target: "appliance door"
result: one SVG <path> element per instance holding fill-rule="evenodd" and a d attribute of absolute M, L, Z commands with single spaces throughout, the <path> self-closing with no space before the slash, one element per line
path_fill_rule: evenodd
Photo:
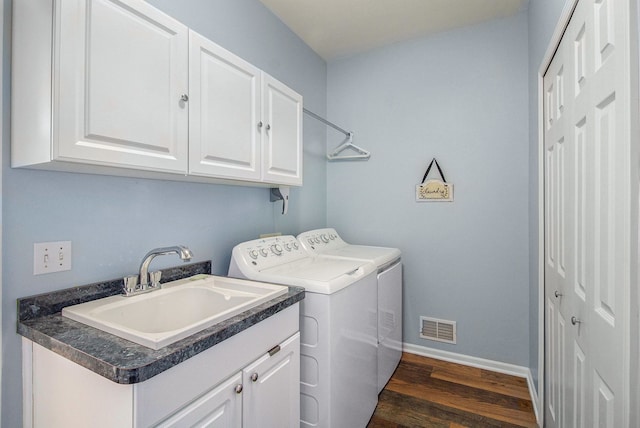
<path fill-rule="evenodd" d="M 311 293 L 332 294 L 341 290 L 370 274 L 375 273 L 376 267 L 372 264 L 361 260 L 343 259 L 319 257 L 307 257 L 296 261 L 279 265 L 260 271 L 253 279 L 262 281 L 293 285 L 304 287 L 306 291 Z"/>
<path fill-rule="evenodd" d="M 392 262 L 400 258 L 401 254 L 400 250 L 396 248 L 355 245 L 348 245 L 338 248 L 334 248 L 330 250 L 321 252 L 325 255 L 353 259 L 368 260 L 380 267 Z"/>
<path fill-rule="evenodd" d="M 402 353 L 402 263 L 398 262 L 390 267 L 380 271 L 377 278 L 378 288 L 378 392 L 379 394 L 391 377 L 399 363 Z"/>

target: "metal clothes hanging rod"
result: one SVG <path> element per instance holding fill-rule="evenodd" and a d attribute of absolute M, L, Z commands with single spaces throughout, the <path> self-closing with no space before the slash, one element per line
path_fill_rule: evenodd
<path fill-rule="evenodd" d="M 347 138 L 339 146 L 335 148 L 333 152 L 327 155 L 327 159 L 332 161 L 341 160 L 367 160 L 371 157 L 370 152 L 353 144 L 353 133 L 345 130 L 324 118 L 304 108 L 303 107 L 303 112 L 315 119 L 335 129 L 340 132 L 344 133 Z M 338 155 L 342 152 L 350 149 L 354 150 L 358 153 L 355 155 Z"/>
<path fill-rule="evenodd" d="M 347 131 L 324 118 L 320 116 L 305 108 L 303 108 L 303 112 L 321 122 L 343 133 L 348 137 L 352 135 L 352 133 L 348 131 Z"/>

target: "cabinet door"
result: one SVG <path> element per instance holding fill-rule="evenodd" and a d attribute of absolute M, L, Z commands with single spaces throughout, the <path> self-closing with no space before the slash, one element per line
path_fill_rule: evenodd
<path fill-rule="evenodd" d="M 303 154 L 302 141 L 302 97 L 294 91 L 265 73 L 263 73 L 263 98 L 262 115 L 265 125 L 262 130 L 263 150 L 263 180 L 272 183 L 290 185 L 302 185 L 302 158 Z"/>
<path fill-rule="evenodd" d="M 140 0 L 70 0 L 56 2 L 56 58 L 58 69 L 54 86 L 54 114 L 57 127 L 54 131 L 53 159 L 170 172 L 187 173 L 188 105 L 182 98 L 188 88 L 188 31 L 187 27 Z"/>
<path fill-rule="evenodd" d="M 244 399 L 243 406 L 243 428 L 266 427 L 298 427 L 300 422 L 300 335 L 297 333 L 288 339 L 243 370 Z"/>
<path fill-rule="evenodd" d="M 259 128 L 261 98 L 259 69 L 205 38 L 190 30 L 190 58 L 189 85 L 190 89 L 189 150 L 189 170 L 190 174 L 261 181 L 261 153 Z"/>
<path fill-rule="evenodd" d="M 221 384 L 176 413 L 168 419 L 156 426 L 163 428 L 178 427 L 186 427 L 229 428 L 242 426 L 242 381 L 242 373 L 237 373 L 236 375 L 228 379 Z M 239 386 L 240 392 L 237 389 Z"/>

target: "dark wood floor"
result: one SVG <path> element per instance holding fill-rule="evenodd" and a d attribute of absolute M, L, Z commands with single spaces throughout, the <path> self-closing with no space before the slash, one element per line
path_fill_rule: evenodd
<path fill-rule="evenodd" d="M 531 400 L 525 379 L 406 353 L 404 353 L 398 369 L 380 395 L 377 408 L 367 428 L 439 427 L 453 428 L 468 427 L 537 427 Z"/>

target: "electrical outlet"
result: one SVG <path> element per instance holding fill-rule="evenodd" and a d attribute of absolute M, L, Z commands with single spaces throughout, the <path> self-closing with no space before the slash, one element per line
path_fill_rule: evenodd
<path fill-rule="evenodd" d="M 60 241 L 56 242 L 34 243 L 34 275 L 37 275 L 71 270 L 71 241 Z"/>

